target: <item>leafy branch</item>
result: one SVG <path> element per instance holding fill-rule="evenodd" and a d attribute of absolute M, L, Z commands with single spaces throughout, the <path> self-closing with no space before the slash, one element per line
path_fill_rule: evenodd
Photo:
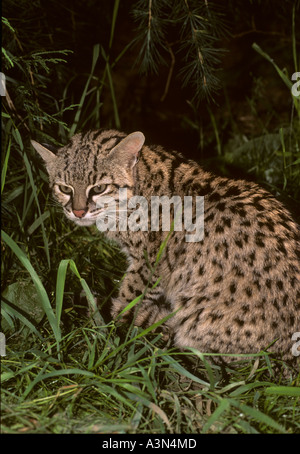
<path fill-rule="evenodd" d="M 169 85 L 175 62 L 180 66 L 178 74 L 183 86 L 191 85 L 194 89 L 194 101 L 199 102 L 202 98 L 212 99 L 219 88 L 219 79 L 216 75 L 223 50 L 218 46 L 218 40 L 228 33 L 222 12 L 218 10 L 216 6 L 206 0 L 201 1 L 191 0 L 174 0 L 170 2 L 163 0 L 138 0 L 132 9 L 133 17 L 138 24 L 136 41 L 140 43 L 140 49 L 138 63 L 142 73 L 158 73 L 161 65 L 166 64 L 171 54 L 170 70 L 167 85 Z M 174 42 L 174 36 L 179 37 Z"/>

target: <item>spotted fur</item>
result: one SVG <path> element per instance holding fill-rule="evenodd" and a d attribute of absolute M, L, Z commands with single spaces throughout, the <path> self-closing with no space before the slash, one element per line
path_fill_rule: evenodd
<path fill-rule="evenodd" d="M 118 297 L 112 301 L 112 314 L 114 318 L 135 298 L 148 289 L 138 309 L 124 313 L 124 321 L 134 316 L 136 325 L 148 326 L 171 313 L 176 312 L 166 323 L 174 338 L 175 345 L 195 347 L 204 352 L 231 353 L 255 353 L 271 345 L 270 350 L 292 360 L 292 334 L 300 330 L 300 230 L 288 211 L 269 193 L 252 182 L 237 181 L 215 176 L 203 170 L 197 163 L 182 157 L 179 153 L 167 151 L 159 146 L 145 146 L 143 133 L 124 134 L 110 129 L 75 135 L 69 144 L 58 150 L 57 155 L 34 141 L 34 146 L 44 160 L 49 174 L 50 186 L 54 196 L 62 205 L 67 217 L 82 226 L 94 224 L 99 211 L 95 203 L 101 195 L 111 195 L 118 202 L 118 189 L 127 187 L 129 198 L 134 195 L 143 195 L 149 202 L 152 195 L 204 196 L 204 238 L 201 242 L 189 243 L 185 241 L 185 232 L 174 231 L 169 237 L 160 261 L 156 263 L 157 254 L 162 243 L 168 237 L 168 232 L 139 231 L 107 232 L 108 236 L 115 239 L 128 254 L 129 263 L 126 276 L 121 285 Z M 67 194 L 60 192 L 66 185 L 73 193 Z M 104 187 L 104 193 L 97 194 Z"/>

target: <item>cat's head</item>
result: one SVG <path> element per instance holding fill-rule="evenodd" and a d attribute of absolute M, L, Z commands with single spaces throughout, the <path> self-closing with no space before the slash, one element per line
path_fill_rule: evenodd
<path fill-rule="evenodd" d="M 138 159 L 138 154 L 144 143 L 145 137 L 140 131 L 128 135 L 112 130 L 102 131 L 90 132 L 86 134 L 76 134 L 68 145 L 54 152 L 52 147 L 32 141 L 32 145 L 42 158 L 49 176 L 49 184 L 54 198 L 62 206 L 67 218 L 82 226 L 88 226 L 94 224 L 98 216 L 104 209 L 96 206 L 102 196 L 111 197 L 118 202 L 120 188 L 127 188 L 128 198 L 133 195 L 134 177 L 134 169 Z"/>

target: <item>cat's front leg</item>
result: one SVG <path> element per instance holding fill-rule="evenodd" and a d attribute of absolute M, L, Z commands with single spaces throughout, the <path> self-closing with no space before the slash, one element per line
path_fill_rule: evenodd
<path fill-rule="evenodd" d="M 157 279 L 154 275 L 148 283 L 140 273 L 137 277 L 135 270 L 130 270 L 127 274 L 121 285 L 118 297 L 112 300 L 112 305 L 111 314 L 113 319 L 121 321 L 123 323 L 134 322 L 135 325 L 140 326 L 147 327 L 157 322 L 166 316 L 171 313 L 171 307 L 164 295 L 164 290 L 161 283 L 157 283 Z M 120 316 L 119 314 L 137 297 L 140 297 L 135 305 L 130 309 L 126 311 Z"/>
<path fill-rule="evenodd" d="M 128 311 L 120 316 L 120 314 L 128 305 L 130 303 L 138 297 L 142 297 L 144 290 L 147 286 L 148 281 L 139 273 L 137 267 L 132 263 L 121 283 L 118 296 L 112 300 L 111 315 L 113 319 L 117 319 L 125 323 L 131 317 L 129 317 L 132 311 Z M 144 279 L 144 285 L 142 284 Z"/>
<path fill-rule="evenodd" d="M 159 321 L 171 313 L 168 302 L 165 299 L 163 294 L 159 295 L 150 291 L 144 296 L 141 293 L 141 297 L 136 303 L 133 308 L 127 310 L 120 316 L 121 312 L 132 302 L 118 298 L 113 298 L 112 303 L 111 314 L 113 319 L 118 320 L 124 323 L 134 321 L 134 325 L 147 327 Z"/>

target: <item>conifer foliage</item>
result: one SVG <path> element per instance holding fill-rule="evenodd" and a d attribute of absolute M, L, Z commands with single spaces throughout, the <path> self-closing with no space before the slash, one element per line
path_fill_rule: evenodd
<path fill-rule="evenodd" d="M 220 38 L 226 36 L 228 32 L 223 14 L 220 6 L 206 0 L 175 0 L 171 1 L 161 0 L 139 0 L 134 4 L 132 12 L 137 25 L 137 33 L 136 40 L 140 47 L 138 60 L 141 72 L 146 73 L 151 72 L 158 73 L 162 64 L 170 65 L 169 77 L 172 76 L 175 64 L 178 66 L 178 74 L 183 86 L 189 86 L 194 88 L 194 98 L 197 102 L 204 97 L 211 99 L 219 87 L 219 81 L 217 75 L 219 63 L 219 58 L 223 51 L 220 46 Z"/>

